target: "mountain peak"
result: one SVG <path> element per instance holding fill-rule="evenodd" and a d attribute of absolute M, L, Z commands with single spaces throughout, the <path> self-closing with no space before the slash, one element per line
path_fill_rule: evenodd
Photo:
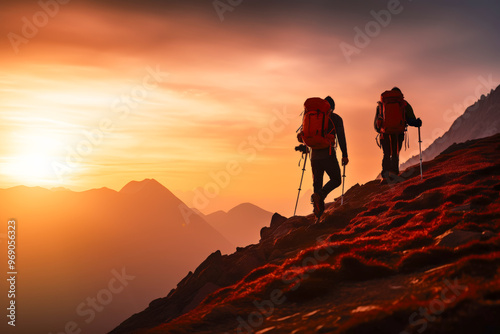
<path fill-rule="evenodd" d="M 132 194 L 145 191 L 147 192 L 168 191 L 168 189 L 161 184 L 155 179 L 145 179 L 141 181 L 131 181 L 124 186 L 119 192 L 123 194 Z"/>
<path fill-rule="evenodd" d="M 249 212 L 256 212 L 256 211 L 260 213 L 265 212 L 271 214 L 271 213 L 251 203 L 246 202 L 248 203 L 243 203 L 236 206 L 228 211 L 227 214 L 237 214 Z"/>

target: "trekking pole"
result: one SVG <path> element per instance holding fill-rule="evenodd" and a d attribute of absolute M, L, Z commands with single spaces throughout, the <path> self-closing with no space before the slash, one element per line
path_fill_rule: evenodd
<path fill-rule="evenodd" d="M 304 164 L 302 170 L 302 174 L 300 182 L 298 191 L 298 195 L 296 201 L 294 212 L 294 217 L 296 214 L 296 212 L 298 204 L 301 188 L 302 183 L 303 181 L 304 173 L 306 169 L 307 155 L 308 157 L 309 150 L 307 147 L 305 150 L 305 155 Z"/>
<path fill-rule="evenodd" d="M 343 205 L 344 199 L 344 193 L 345 177 L 346 177 L 345 173 L 345 169 L 346 167 L 344 163 L 343 168 L 343 174 L 342 178 L 343 176 L 342 188 L 341 205 Z"/>
<path fill-rule="evenodd" d="M 423 180 L 423 175 L 422 158 L 422 154 L 421 145 L 422 141 L 421 140 L 421 136 L 420 127 L 418 127 L 419 144 L 420 156 L 420 170 L 421 180 Z"/>

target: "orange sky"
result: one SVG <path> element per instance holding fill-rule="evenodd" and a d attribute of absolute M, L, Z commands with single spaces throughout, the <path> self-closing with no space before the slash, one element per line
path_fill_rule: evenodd
<path fill-rule="evenodd" d="M 497 4 L 478 1 L 474 5 L 443 1 L 440 5 L 401 1 L 384 28 L 380 25 L 368 42 L 347 60 L 339 45 L 343 42 L 355 46 L 356 28 L 364 29 L 375 19 L 371 11 L 388 13 L 388 1 L 359 2 L 337 5 L 322 1 L 289 1 L 285 7 L 278 1 L 244 2 L 219 16 L 211 1 L 72 1 L 62 5 L 54 0 L 45 15 L 37 1 L 4 1 L 0 6 L 1 20 L 0 121 L 0 187 L 5 188 L 21 184 L 32 186 L 65 187 L 75 190 L 104 187 L 118 190 L 129 181 L 154 177 L 188 204 L 207 213 L 220 209 L 227 210 L 241 202 L 251 202 L 267 210 L 291 216 L 300 179 L 299 154 L 293 150 L 303 102 L 307 97 L 331 95 L 337 102 L 336 112 L 344 118 L 350 162 L 347 171 L 346 188 L 373 179 L 380 170 L 381 152 L 376 145 L 372 123 L 377 99 L 383 90 L 399 86 L 424 124 L 422 135 L 425 147 L 446 130 L 467 105 L 496 86 L 500 82 Z M 417 132 L 413 127 L 410 131 L 411 150 L 401 152 L 401 162 L 418 153 Z M 304 194 L 312 186 L 309 164 L 303 186 Z M 27 23 L 38 24 L 35 31 L 25 27 Z M 341 194 L 338 188 L 328 199 Z"/>

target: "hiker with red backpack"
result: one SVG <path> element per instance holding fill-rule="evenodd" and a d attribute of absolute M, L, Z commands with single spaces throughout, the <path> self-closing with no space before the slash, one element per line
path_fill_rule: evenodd
<path fill-rule="evenodd" d="M 375 129 L 380 135 L 380 146 L 383 150 L 382 173 L 381 172 L 382 179 L 381 183 L 384 184 L 388 183 L 388 180 L 395 180 L 399 173 L 399 154 L 405 138 L 405 132 L 408 125 L 420 128 L 422 125 L 420 118 L 416 118 L 412 107 L 404 98 L 404 96 L 398 87 L 394 87 L 391 91 L 386 91 L 381 94 L 381 99 L 378 103 L 374 124 Z"/>
<path fill-rule="evenodd" d="M 315 216 L 319 219 L 323 213 L 325 208 L 325 197 L 342 183 L 340 167 L 336 155 L 336 137 L 342 153 L 342 165 L 347 165 L 349 161 L 347 151 L 346 140 L 342 118 L 337 114 L 333 112 L 335 108 L 335 102 L 329 95 L 324 99 L 315 97 L 307 99 L 304 104 L 304 110 L 303 121 L 301 129 L 297 136 L 298 141 L 308 146 L 311 150 L 311 163 L 313 178 L 313 184 L 314 192 L 311 199 L 314 209 Z M 325 171 L 330 180 L 323 186 L 323 179 Z"/>

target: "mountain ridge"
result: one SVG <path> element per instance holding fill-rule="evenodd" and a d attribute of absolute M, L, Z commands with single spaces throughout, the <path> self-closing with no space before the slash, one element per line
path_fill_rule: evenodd
<path fill-rule="evenodd" d="M 227 212 L 229 214 L 235 213 L 246 210 L 251 209 L 258 209 L 262 211 L 268 212 L 270 212 L 259 207 L 258 206 L 248 202 L 244 202 L 234 207 Z"/>
<path fill-rule="evenodd" d="M 496 89 L 492 89 L 487 96 L 482 95 L 480 99 L 466 109 L 463 114 L 458 117 L 444 134 L 438 138 L 422 152 L 422 157 L 423 161 L 431 160 L 454 143 L 460 143 L 469 140 L 477 139 L 490 136 L 500 132 L 500 84 Z M 419 164 L 420 155 L 415 155 L 400 165 L 401 170 L 405 169 L 412 165 Z"/>

